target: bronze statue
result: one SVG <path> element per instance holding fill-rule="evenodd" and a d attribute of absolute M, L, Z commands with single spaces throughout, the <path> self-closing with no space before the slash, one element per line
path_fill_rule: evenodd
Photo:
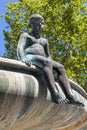
<path fill-rule="evenodd" d="M 43 30 L 44 26 L 44 19 L 41 15 L 37 14 L 35 14 L 30 17 L 28 26 L 33 30 L 30 33 L 24 32 L 20 37 L 17 50 L 18 54 L 18 58 L 23 62 L 29 65 L 33 64 L 34 65 L 38 66 L 38 67 L 42 68 L 44 75 L 48 84 L 49 90 L 50 90 L 53 101 L 57 103 L 67 103 L 70 99 L 70 103 L 71 102 L 79 103 L 79 102 L 76 98 L 73 93 L 67 76 L 65 72 L 64 66 L 57 62 L 52 60 L 50 56 L 49 49 L 49 45 L 48 40 L 40 36 L 40 34 Z M 68 97 L 64 100 L 61 95 L 60 95 L 58 91 L 55 83 L 55 79 L 53 71 L 55 69 L 58 74 L 60 83 L 61 83 L 66 94 L 66 97 Z"/>

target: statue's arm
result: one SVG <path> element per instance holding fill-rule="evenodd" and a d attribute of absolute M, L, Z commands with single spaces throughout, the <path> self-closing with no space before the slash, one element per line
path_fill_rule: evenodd
<path fill-rule="evenodd" d="M 51 58 L 50 52 L 49 49 L 49 44 L 47 40 L 46 39 L 45 50 L 46 56 L 47 58 Z"/>
<path fill-rule="evenodd" d="M 30 38 L 28 34 L 27 33 L 23 33 L 22 35 L 21 33 L 19 40 L 17 48 L 17 53 L 18 59 L 22 61 L 23 62 L 24 62 L 29 65 L 30 65 L 29 61 L 26 57 L 25 51 L 25 47 L 27 42 L 26 42 L 28 37 L 29 38 Z"/>
<path fill-rule="evenodd" d="M 26 38 L 25 33 L 21 34 L 19 39 L 17 49 L 17 53 L 18 59 L 23 60 L 25 57 L 25 48 L 27 37 Z"/>

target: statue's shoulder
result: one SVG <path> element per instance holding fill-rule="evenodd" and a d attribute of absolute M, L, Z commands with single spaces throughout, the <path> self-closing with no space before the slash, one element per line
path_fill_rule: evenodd
<path fill-rule="evenodd" d="M 30 40 L 29 39 L 32 41 L 35 41 L 35 38 L 30 35 L 29 33 L 25 32 L 20 35 L 20 39 L 24 39 L 23 38 Z"/>
<path fill-rule="evenodd" d="M 41 39 L 39 39 L 45 43 L 48 43 L 48 39 L 41 37 Z"/>
<path fill-rule="evenodd" d="M 27 38 L 31 36 L 27 33 L 27 32 L 23 32 L 20 36 L 22 38 Z"/>

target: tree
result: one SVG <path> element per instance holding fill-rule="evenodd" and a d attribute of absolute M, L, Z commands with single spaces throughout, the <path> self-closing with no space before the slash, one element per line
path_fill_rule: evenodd
<path fill-rule="evenodd" d="M 42 35 L 43 35 L 48 38 L 50 45 L 50 50 L 52 58 L 57 61 L 63 64 L 69 77 L 83 86 L 87 87 L 87 79 L 86 81 L 87 73 L 87 66 L 86 68 L 87 60 L 87 47 L 86 43 L 87 39 L 87 17 L 86 10 L 87 12 L 86 4 L 87 0 L 54 0 L 56 1 L 48 0 L 20 0 L 16 3 L 14 3 L 10 2 L 7 6 L 7 11 L 5 16 L 4 16 L 9 26 L 10 30 L 8 31 L 4 30 L 4 33 L 6 42 L 5 46 L 7 51 L 5 56 L 9 58 L 16 58 L 16 50 L 19 37 L 21 33 L 25 31 L 30 31 L 27 27 L 28 23 L 28 18 L 33 14 L 38 13 L 42 15 L 44 17 L 46 25 L 45 29 Z"/>

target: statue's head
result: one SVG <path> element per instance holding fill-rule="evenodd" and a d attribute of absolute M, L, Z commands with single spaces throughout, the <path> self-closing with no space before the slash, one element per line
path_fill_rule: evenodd
<path fill-rule="evenodd" d="M 33 14 L 35 15 L 31 15 L 29 19 L 29 25 L 28 23 L 29 27 L 31 27 L 33 30 L 38 29 L 37 31 L 40 31 L 42 30 L 44 26 L 44 18 L 39 14 Z M 40 29 L 41 29 L 41 30 L 40 30 Z"/>
<path fill-rule="evenodd" d="M 39 14 L 33 14 L 35 15 L 31 15 L 29 19 L 29 26 L 39 20 L 45 21 L 44 20 L 44 18 Z"/>

